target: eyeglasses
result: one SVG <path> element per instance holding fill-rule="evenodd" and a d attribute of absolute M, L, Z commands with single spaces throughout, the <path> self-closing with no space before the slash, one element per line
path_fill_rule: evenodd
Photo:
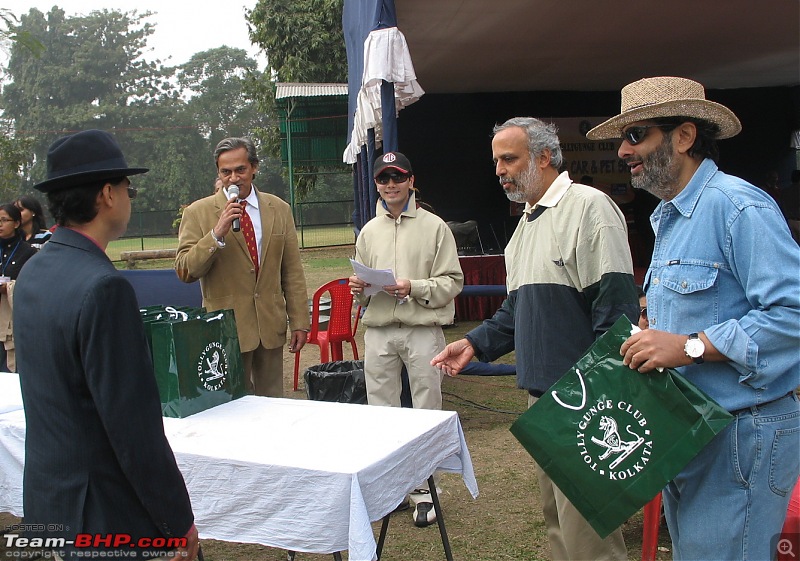
<path fill-rule="evenodd" d="M 646 307 L 640 307 L 640 316 L 643 318 L 647 318 L 647 312 L 648 308 Z"/>
<path fill-rule="evenodd" d="M 388 174 L 381 174 L 375 178 L 376 182 L 381 185 L 387 185 L 391 179 L 395 184 L 404 183 L 410 179 L 410 175 L 402 174 L 390 173 Z"/>
<path fill-rule="evenodd" d="M 127 191 L 130 199 L 134 199 L 136 198 L 138 193 L 138 189 L 129 186 L 128 188 L 127 186 Z"/>
<path fill-rule="evenodd" d="M 623 140 L 627 140 L 631 145 L 636 145 L 643 141 L 647 135 L 648 128 L 662 127 L 675 128 L 675 125 L 671 124 L 654 124 L 652 125 L 633 126 L 622 131 L 622 136 Z"/>
<path fill-rule="evenodd" d="M 0 223 L 4 224 L 9 223 L 16 222 L 15 220 L 8 218 L 0 218 Z"/>

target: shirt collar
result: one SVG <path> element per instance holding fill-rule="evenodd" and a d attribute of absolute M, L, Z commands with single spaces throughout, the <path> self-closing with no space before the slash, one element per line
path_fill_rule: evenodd
<path fill-rule="evenodd" d="M 90 236 L 83 232 L 67 226 L 61 226 L 64 228 L 72 231 L 79 235 L 80 235 L 89 240 L 97 246 L 101 251 L 105 252 L 106 250 L 96 239 Z"/>
<path fill-rule="evenodd" d="M 711 178 L 718 171 L 718 167 L 712 159 L 705 159 L 698 168 L 690 180 L 677 196 L 666 204 L 671 204 L 683 215 L 687 217 L 691 217 L 701 195 Z"/>
<path fill-rule="evenodd" d="M 572 183 L 567 171 L 560 174 L 551 184 L 537 203 L 532 205 L 526 202 L 524 212 L 529 215 L 536 210 L 539 206 L 552 207 L 557 205 L 563 197 Z"/>
<path fill-rule="evenodd" d="M 415 191 L 410 189 L 410 194 L 405 206 L 400 216 L 416 216 L 416 208 Z M 379 199 L 377 205 L 377 213 L 392 217 L 388 210 L 385 203 L 382 199 Z"/>
<path fill-rule="evenodd" d="M 259 201 L 256 188 L 254 184 L 251 184 L 251 188 L 249 194 L 245 199 L 240 199 L 246 201 L 248 206 L 251 206 L 256 209 L 259 209 Z M 226 199 L 230 199 L 227 188 L 223 189 Z"/>

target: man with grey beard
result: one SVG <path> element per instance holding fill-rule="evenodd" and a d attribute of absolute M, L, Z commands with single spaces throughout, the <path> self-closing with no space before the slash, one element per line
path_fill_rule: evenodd
<path fill-rule="evenodd" d="M 600 191 L 571 181 L 567 172 L 559 173 L 563 158 L 555 126 L 530 117 L 511 119 L 495 128 L 492 146 L 496 174 L 509 200 L 526 203 L 524 213 L 505 251 L 508 297 L 494 316 L 434 357 L 431 364 L 454 376 L 475 356 L 484 361 L 491 361 L 516 349 L 517 386 L 529 392 L 529 406 L 546 392 L 622 314 L 634 323 L 640 315 L 624 216 L 611 199 Z M 554 560 L 627 560 L 626 548 L 619 528 L 603 540 L 537 465 L 543 511 Z"/>
<path fill-rule="evenodd" d="M 800 472 L 800 409 L 795 391 L 800 381 L 800 252 L 774 200 L 762 190 L 717 168 L 717 140 L 738 135 L 742 126 L 732 110 L 706 99 L 702 84 L 676 77 L 645 78 L 622 88 L 622 112 L 587 133 L 589 140 L 623 138 L 618 155 L 630 167 L 633 187 L 646 190 L 662 199 L 650 219 L 657 238 L 652 260 L 645 277 L 649 328 L 630 337 L 620 349 L 625 364 L 643 374 L 666 366 L 677 370 L 735 416 L 735 421 L 715 437 L 662 492 L 675 560 L 740 559 L 774 559 L 785 543 L 778 539 L 792 490 Z"/>

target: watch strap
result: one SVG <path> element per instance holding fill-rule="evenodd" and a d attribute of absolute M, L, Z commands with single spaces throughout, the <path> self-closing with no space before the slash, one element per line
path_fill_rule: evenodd
<path fill-rule="evenodd" d="M 685 351 L 687 355 L 692 359 L 695 364 L 700 364 L 704 363 L 703 353 L 702 355 L 696 357 L 689 355 L 689 353 Z M 692 340 L 696 340 L 700 341 L 698 333 L 691 333 L 688 337 L 687 343 Z M 702 340 L 701 343 L 702 345 Z M 704 348 L 704 343 L 703 346 Z"/>
<path fill-rule="evenodd" d="M 224 237 L 218 238 L 215 234 L 213 227 L 210 232 L 211 237 L 219 248 L 223 248 L 227 245 L 226 244 L 224 240 Z"/>

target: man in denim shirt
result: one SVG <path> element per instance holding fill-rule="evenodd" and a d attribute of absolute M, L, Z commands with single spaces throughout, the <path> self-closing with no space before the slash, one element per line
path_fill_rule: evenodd
<path fill-rule="evenodd" d="M 734 136 L 742 129 L 738 119 L 727 107 L 706 100 L 703 86 L 685 78 L 663 77 L 638 80 L 622 89 L 622 113 L 589 131 L 588 139 L 623 138 L 618 154 L 630 168 L 633 187 L 647 190 L 661 199 L 650 220 L 657 236 L 652 261 L 645 278 L 650 328 L 630 337 L 620 349 L 626 365 L 643 373 L 662 367 L 673 367 L 734 415 L 736 419 L 687 465 L 664 490 L 663 497 L 675 560 L 744 559 L 773 559 L 789 499 L 800 472 L 800 409 L 795 391 L 800 383 L 800 253 L 775 202 L 759 188 L 718 170 L 716 140 Z"/>

